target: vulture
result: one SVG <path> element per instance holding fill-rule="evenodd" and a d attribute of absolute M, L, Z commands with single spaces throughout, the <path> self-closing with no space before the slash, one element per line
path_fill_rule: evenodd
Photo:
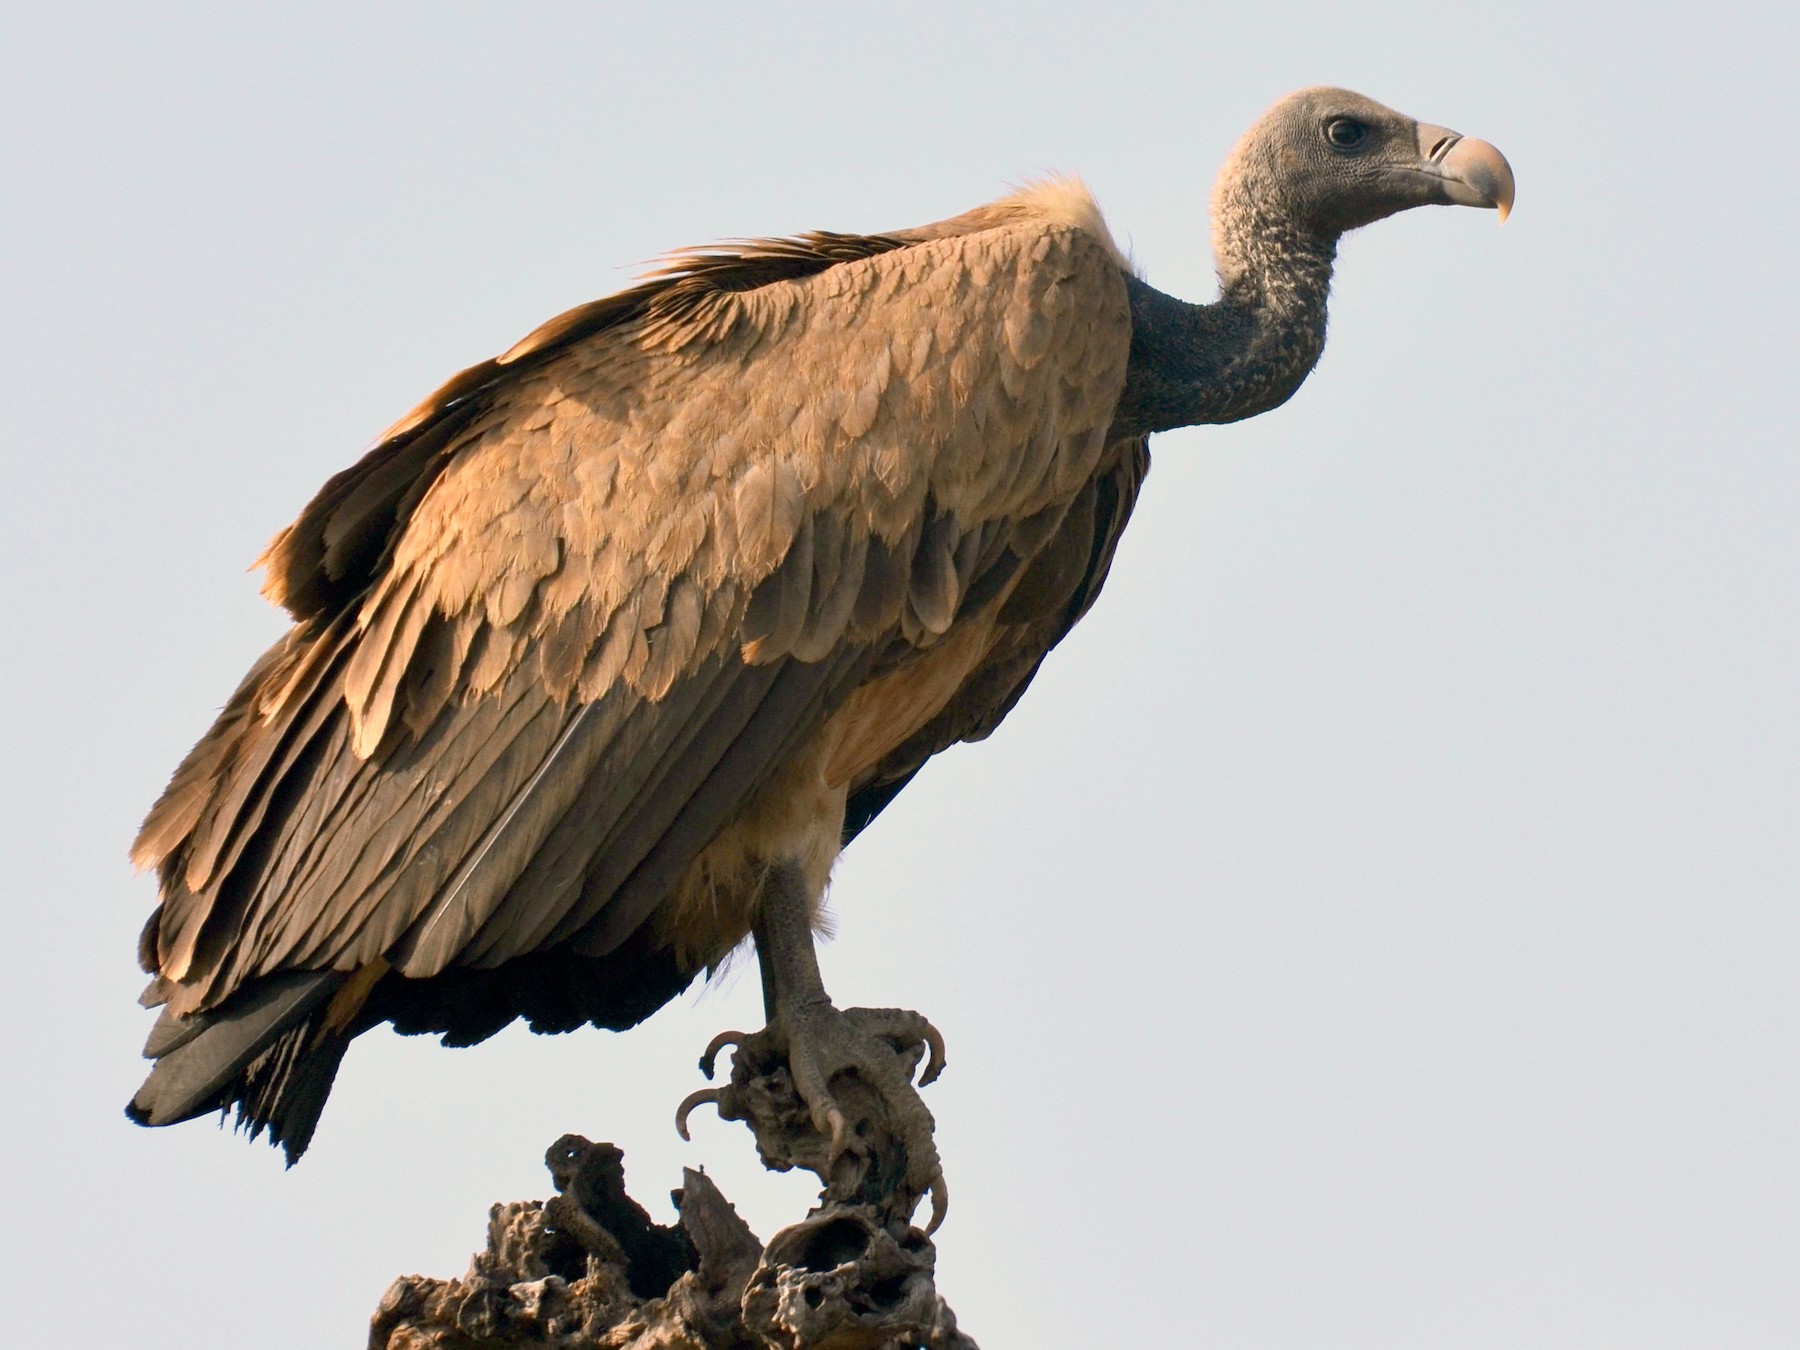
<path fill-rule="evenodd" d="M 153 1067 L 127 1114 L 153 1126 L 223 1110 L 297 1159 L 308 1146 L 346 1047 L 374 1025 L 469 1046 L 522 1018 L 537 1032 L 631 1028 L 753 938 L 769 1024 L 815 1125 L 842 1147 L 847 1122 L 827 1086 L 841 1072 L 861 1073 L 902 1122 L 910 1175 L 937 1195 L 942 1175 L 909 1067 L 930 1051 L 922 1084 L 943 1066 L 942 1040 L 918 1013 L 832 1007 L 813 944 L 833 860 L 941 749 L 991 734 L 1098 594 L 1145 477 L 1152 432 L 1250 417 L 1287 401 L 1321 356 L 1334 254 L 1344 232 L 1427 203 L 1510 209 L 1513 175 L 1497 149 L 1338 88 L 1311 88 L 1275 103 L 1231 152 L 1211 197 L 1220 298 L 1196 306 L 1139 279 L 1079 180 L 1048 180 L 940 223 L 879 234 L 819 232 L 676 253 L 639 285 L 556 316 L 501 355 L 454 376 L 325 486 L 263 553 L 264 593 L 294 624 L 251 668 L 147 816 L 131 857 L 159 875 L 158 902 L 141 935 Z"/>

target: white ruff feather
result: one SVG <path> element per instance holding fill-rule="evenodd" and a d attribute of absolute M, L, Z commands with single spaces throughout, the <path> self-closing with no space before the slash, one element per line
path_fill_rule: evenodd
<path fill-rule="evenodd" d="M 1078 176 L 1059 174 L 1028 183 L 994 205 L 1004 208 L 1013 208 L 1053 223 L 1080 229 L 1102 243 L 1120 267 L 1131 270 L 1130 261 L 1110 232 L 1100 207 L 1086 184 Z"/>

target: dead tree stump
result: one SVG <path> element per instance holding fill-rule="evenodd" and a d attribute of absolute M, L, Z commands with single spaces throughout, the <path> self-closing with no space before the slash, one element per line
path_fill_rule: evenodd
<path fill-rule="evenodd" d="M 673 1196 L 680 1216 L 675 1227 L 658 1226 L 625 1192 L 621 1152 L 611 1145 L 565 1134 L 545 1156 L 557 1194 L 549 1200 L 495 1205 L 490 1212 L 487 1243 L 461 1279 L 400 1278 L 389 1288 L 371 1322 L 369 1350 L 836 1350 L 977 1350 L 934 1287 L 935 1248 L 924 1232 L 878 1206 L 831 1200 L 763 1245 L 705 1174 L 688 1169 Z"/>

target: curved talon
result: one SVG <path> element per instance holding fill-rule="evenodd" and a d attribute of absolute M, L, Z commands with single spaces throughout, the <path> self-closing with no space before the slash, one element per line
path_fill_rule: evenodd
<path fill-rule="evenodd" d="M 692 1110 L 704 1104 L 712 1104 L 716 1106 L 720 1100 L 722 1089 L 709 1088 L 698 1090 L 688 1095 L 678 1106 L 675 1119 L 676 1129 L 681 1139 L 686 1142 L 691 1142 L 687 1119 Z"/>
<path fill-rule="evenodd" d="M 929 1050 L 928 1059 L 925 1068 L 918 1081 L 918 1085 L 922 1087 L 930 1084 L 936 1080 L 946 1067 L 946 1052 L 943 1038 L 934 1026 L 927 1022 L 921 1035 Z"/>
<path fill-rule="evenodd" d="M 735 1047 L 740 1046 L 749 1038 L 747 1033 L 727 1030 L 715 1035 L 705 1048 L 699 1062 L 699 1066 L 704 1076 L 710 1081 L 714 1076 L 716 1058 L 720 1051 L 729 1046 Z"/>
<path fill-rule="evenodd" d="M 929 1191 L 932 1205 L 931 1218 L 925 1230 L 928 1237 L 940 1227 L 947 1215 L 949 1200 L 947 1182 L 940 1170 L 931 1184 Z"/>

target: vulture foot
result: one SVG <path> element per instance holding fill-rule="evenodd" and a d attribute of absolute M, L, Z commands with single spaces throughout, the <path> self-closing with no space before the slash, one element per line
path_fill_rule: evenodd
<path fill-rule="evenodd" d="M 943 1038 L 920 1013 L 897 1009 L 838 1008 L 818 1000 L 778 1010 L 769 1027 L 752 1035 L 725 1032 L 710 1044 L 701 1066 L 710 1073 L 713 1058 L 726 1046 L 734 1046 L 729 1084 L 690 1095 L 677 1112 L 677 1129 L 687 1138 L 687 1115 L 701 1103 L 715 1103 L 722 1118 L 749 1123 L 765 1165 L 777 1172 L 803 1167 L 822 1178 L 825 1202 L 871 1205 L 905 1223 L 923 1196 L 931 1196 L 933 1214 L 927 1232 L 935 1231 L 947 1210 L 948 1194 L 933 1138 L 934 1121 L 911 1080 L 924 1063 L 920 1086 L 933 1081 L 944 1068 Z"/>

